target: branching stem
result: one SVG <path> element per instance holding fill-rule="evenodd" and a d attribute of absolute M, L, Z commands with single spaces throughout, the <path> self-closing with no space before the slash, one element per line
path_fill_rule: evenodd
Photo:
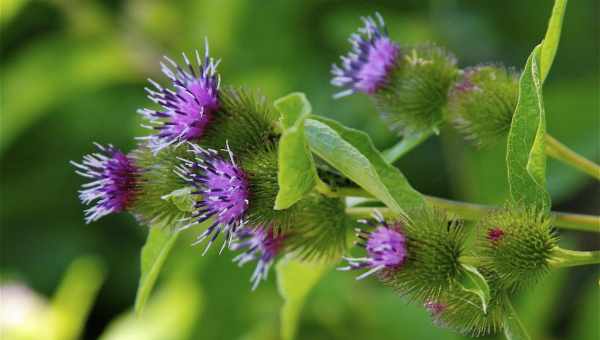
<path fill-rule="evenodd" d="M 546 133 L 545 141 L 546 153 L 550 156 L 587 174 L 600 181 L 600 166 L 592 161 L 580 155 L 560 142 L 550 135 Z"/>
<path fill-rule="evenodd" d="M 594 264 L 600 264 L 600 251 L 577 251 L 565 249 L 559 247 L 555 247 L 550 264 L 552 267 L 557 268 L 571 267 L 576 266 Z"/>
<path fill-rule="evenodd" d="M 452 200 L 430 196 L 426 196 L 427 200 L 435 206 L 443 209 L 465 220 L 477 220 L 498 209 L 499 207 Z M 560 212 L 552 212 L 555 226 L 564 229 L 592 232 L 600 232 L 600 216 L 589 215 Z M 388 209 L 384 207 L 380 208 L 366 207 L 354 207 L 346 209 L 348 214 L 359 217 L 370 217 L 375 209 L 379 211 L 385 216 L 393 216 L 392 212 Z M 352 196 L 363 197 L 373 197 L 360 189 L 353 188 Z M 344 192 L 341 188 L 337 192 Z"/>

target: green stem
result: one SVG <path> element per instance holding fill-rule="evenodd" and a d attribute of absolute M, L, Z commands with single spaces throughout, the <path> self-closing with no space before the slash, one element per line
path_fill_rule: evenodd
<path fill-rule="evenodd" d="M 430 130 L 426 131 L 407 136 L 406 136 L 399 142 L 395 145 L 388 149 L 382 152 L 382 156 L 388 163 L 392 164 L 403 156 L 422 143 L 426 140 L 436 132 L 433 128 Z"/>
<path fill-rule="evenodd" d="M 563 144 L 548 134 L 546 134 L 545 141 L 546 152 L 549 156 L 554 158 L 583 172 L 588 174 L 594 178 L 600 181 L 600 165 L 597 164 L 585 158 Z"/>
<path fill-rule="evenodd" d="M 443 209 L 454 214 L 458 217 L 467 220 L 477 220 L 484 217 L 488 214 L 501 208 L 498 207 L 457 201 L 430 196 L 426 196 L 426 199 L 435 206 Z M 593 232 L 600 232 L 600 216 L 567 213 L 563 212 L 551 212 L 555 226 L 564 229 Z M 394 216 L 388 208 L 383 207 L 379 208 L 365 207 L 355 207 L 346 209 L 348 214 L 359 217 L 370 217 L 372 213 L 375 209 L 380 211 L 385 217 L 392 217 Z M 373 197 L 365 192 L 358 196 L 359 192 L 354 192 L 357 197 Z"/>
<path fill-rule="evenodd" d="M 503 324 L 504 332 L 505 337 L 509 340 L 527 340 L 531 339 L 529 335 L 522 322 L 518 316 L 511 302 L 508 297 L 505 297 L 507 306 Z"/>
<path fill-rule="evenodd" d="M 555 268 L 560 268 L 578 266 L 583 265 L 596 264 L 600 264 L 600 251 L 577 251 L 565 249 L 557 247 L 553 251 L 552 256 L 550 261 L 550 265 Z"/>

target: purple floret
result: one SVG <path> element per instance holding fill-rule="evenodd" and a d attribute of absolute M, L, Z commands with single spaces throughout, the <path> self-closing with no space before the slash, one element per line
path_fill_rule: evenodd
<path fill-rule="evenodd" d="M 257 260 L 257 264 L 250 280 L 252 283 L 252 290 L 256 289 L 261 281 L 266 279 L 270 268 L 283 245 L 284 236 L 280 235 L 275 235 L 271 229 L 266 230 L 262 228 L 253 229 L 248 227 L 238 229 L 234 235 L 234 238 L 231 244 L 230 249 L 234 251 L 244 249 L 244 252 L 234 258 L 234 262 L 241 266 L 248 262 Z"/>
<path fill-rule="evenodd" d="M 172 89 L 163 87 L 153 80 L 148 79 L 155 89 L 146 88 L 150 100 L 162 106 L 161 110 L 143 109 L 137 111 L 151 123 L 147 127 L 157 131 L 156 134 L 140 138 L 149 140 L 150 147 L 156 152 L 167 146 L 174 144 L 178 145 L 184 142 L 200 139 L 213 117 L 214 112 L 219 109 L 218 91 L 220 84 L 220 79 L 216 71 L 219 62 L 209 57 L 208 43 L 206 43 L 204 61 L 202 61 L 198 51 L 195 52 L 196 62 L 195 66 L 191 63 L 186 54 L 182 54 L 187 70 L 184 69 L 168 57 L 164 57 L 167 63 L 161 63 L 162 71 L 172 82 Z"/>
<path fill-rule="evenodd" d="M 196 202 L 195 211 L 192 216 L 192 222 L 181 228 L 181 230 L 213 218 L 213 222 L 197 239 L 194 244 L 200 243 L 213 234 L 206 247 L 206 251 L 222 231 L 227 235 L 221 251 L 231 239 L 232 233 L 235 233 L 238 227 L 244 224 L 244 214 L 248 207 L 249 186 L 246 174 L 235 162 L 232 152 L 227 148 L 229 159 L 222 158 L 217 151 L 210 149 L 204 149 L 191 143 L 191 150 L 196 155 L 193 160 L 183 160 L 183 164 L 179 169 L 180 176 L 195 188 L 194 194 L 201 195 L 202 199 Z"/>
<path fill-rule="evenodd" d="M 343 257 L 348 262 L 348 266 L 340 268 L 338 270 L 370 269 L 356 278 L 358 280 L 362 279 L 374 273 L 384 269 L 397 269 L 404 263 L 407 257 L 406 238 L 399 225 L 389 225 L 380 215 L 376 215 L 377 222 L 375 230 L 371 232 L 366 232 L 357 228 L 357 235 L 362 241 L 356 244 L 365 248 L 367 253 L 367 257 L 355 258 Z M 373 226 L 372 223 L 365 221 L 364 222 Z"/>
<path fill-rule="evenodd" d="M 140 172 L 131 158 L 111 145 L 103 146 L 99 144 L 95 144 L 101 152 L 85 155 L 81 163 L 71 162 L 77 169 L 75 172 L 84 177 L 92 179 L 92 181 L 83 185 L 79 195 L 80 199 L 85 205 L 94 205 L 85 211 L 85 216 L 86 223 L 93 222 L 106 215 L 123 211 L 129 208 L 137 196 Z"/>
<path fill-rule="evenodd" d="M 349 40 L 353 47 L 351 52 L 346 55 L 341 57 L 341 66 L 333 64 L 332 71 L 333 78 L 331 84 L 344 88 L 345 90 L 336 94 L 336 97 L 346 96 L 358 92 L 362 92 L 368 94 L 373 94 L 379 90 L 386 82 L 388 77 L 395 67 L 400 53 L 400 47 L 388 37 L 387 31 L 382 17 L 376 12 L 376 20 L 370 17 L 362 18 L 364 26 L 357 31 L 359 32 L 352 35 Z"/>

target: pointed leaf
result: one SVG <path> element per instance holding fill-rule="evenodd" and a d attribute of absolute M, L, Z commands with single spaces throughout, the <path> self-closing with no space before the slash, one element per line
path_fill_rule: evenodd
<path fill-rule="evenodd" d="M 51 319 L 50 324 L 53 324 L 51 338 L 68 340 L 73 339 L 79 339 L 84 328 L 89 313 L 100 288 L 104 280 L 105 273 L 105 269 L 102 263 L 97 259 L 93 257 L 85 257 L 76 260 L 71 264 L 52 300 Z"/>
<path fill-rule="evenodd" d="M 146 242 L 141 251 L 141 274 L 135 302 L 135 309 L 136 313 L 141 314 L 155 284 L 159 274 L 178 236 L 177 232 L 155 226 L 151 227 Z"/>
<path fill-rule="evenodd" d="M 542 94 L 542 85 L 540 77 L 539 61 L 541 48 L 538 44 L 528 59 L 524 70 L 519 82 L 519 95 L 516 109 L 514 113 L 508 138 L 507 151 L 507 157 L 508 177 L 511 199 L 515 202 L 529 206 L 536 206 L 547 211 L 550 207 L 550 197 L 546 189 L 546 179 L 545 175 L 546 165 L 546 157 L 544 148 L 545 128 L 545 115 Z"/>
<path fill-rule="evenodd" d="M 301 311 L 305 300 L 310 291 L 317 283 L 320 278 L 332 267 L 332 263 L 314 262 L 304 262 L 286 257 L 278 262 L 276 269 L 278 290 L 284 301 L 280 314 L 281 330 L 281 338 L 284 340 L 293 340 L 295 336 L 299 321 Z"/>
<path fill-rule="evenodd" d="M 279 142 L 278 155 L 278 179 L 279 191 L 276 198 L 274 210 L 284 209 L 288 208 L 298 201 L 307 193 L 313 189 L 317 181 L 317 174 L 312 155 L 306 141 L 304 133 L 304 121 L 311 111 L 311 106 L 303 93 L 293 93 L 275 101 L 274 105 L 281 114 L 281 122 L 284 129 Z"/>
<path fill-rule="evenodd" d="M 422 195 L 412 188 L 405 177 L 398 169 L 387 163 L 375 147 L 370 138 L 366 133 L 346 127 L 334 121 L 325 118 L 313 116 L 305 122 L 307 139 L 312 151 L 368 192 L 383 202 L 395 213 L 410 217 L 414 212 L 428 206 Z"/>
<path fill-rule="evenodd" d="M 485 315 L 487 312 L 487 307 L 489 303 L 491 295 L 489 286 L 486 280 L 480 272 L 474 267 L 466 264 L 462 264 L 463 269 L 465 274 L 468 279 L 468 286 L 462 288 L 475 294 L 480 298 L 482 305 L 482 309 Z"/>
<path fill-rule="evenodd" d="M 176 276 L 169 279 L 158 291 L 156 295 L 150 298 L 145 312 L 141 315 L 128 311 L 110 323 L 100 338 L 102 340 L 142 339 L 147 340 L 181 340 L 195 338 L 190 335 L 197 325 L 203 306 L 203 295 L 198 285 L 191 277 L 183 276 Z"/>
<path fill-rule="evenodd" d="M 567 3 L 567 0 L 555 0 L 552 12 L 544 39 L 542 43 L 542 47 L 540 60 L 541 78 L 542 83 L 544 82 L 550 70 L 557 50 L 560 38 L 564 15 Z"/>

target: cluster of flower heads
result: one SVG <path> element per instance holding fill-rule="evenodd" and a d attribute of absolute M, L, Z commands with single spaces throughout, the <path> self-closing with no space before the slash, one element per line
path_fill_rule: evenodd
<path fill-rule="evenodd" d="M 251 277 L 252 289 L 265 279 L 275 259 L 295 235 L 289 237 L 275 222 L 278 212 L 273 212 L 273 180 L 277 178 L 276 166 L 264 160 L 248 168 L 233 151 L 249 148 L 254 157 L 263 155 L 247 140 L 231 149 L 229 142 L 205 145 L 206 135 L 223 115 L 232 118 L 234 114 L 222 114 L 226 109 L 217 68 L 218 62 L 209 56 L 207 43 L 205 55 L 195 52 L 195 66 L 184 53 L 184 68 L 168 58 L 160 66 L 172 84 L 167 88 L 150 79 L 153 89 L 147 88 L 148 98 L 161 108 L 139 110 L 153 134 L 139 138 L 143 145 L 137 151 L 149 149 L 157 159 L 155 165 L 141 162 L 136 152 L 126 154 L 110 145 L 106 147 L 97 144 L 100 152 L 84 156 L 82 163 L 73 163 L 79 174 L 91 180 L 80 191 L 80 200 L 91 207 L 84 212 L 88 223 L 112 213 L 134 210 L 153 184 L 147 175 L 160 165 L 159 155 L 167 150 L 184 149 L 171 163 L 177 164 L 158 174 L 174 175 L 181 184 L 192 190 L 191 211 L 177 227 L 178 231 L 210 221 L 209 225 L 197 238 L 194 244 L 206 242 L 205 253 L 220 235 L 224 234 L 221 252 L 226 248 L 242 252 L 233 260 L 241 266 L 255 260 L 257 265 Z M 450 95 L 449 111 L 455 121 L 468 127 L 468 133 L 482 135 L 487 126 L 468 122 L 496 112 L 488 108 L 502 106 L 495 123 L 498 132 L 503 129 L 514 100 L 514 74 L 492 66 L 475 68 L 462 72 L 460 81 L 454 58 L 437 48 L 412 49 L 410 54 L 390 39 L 381 16 L 377 13 L 375 18 L 363 18 L 364 26 L 351 36 L 352 51 L 332 68 L 333 84 L 343 88 L 338 97 L 361 92 L 379 99 L 390 112 L 406 118 L 416 111 L 425 111 L 423 121 L 437 123 L 436 117 Z M 464 253 L 465 236 L 461 226 L 447 216 L 425 208 L 419 218 L 390 222 L 377 213 L 372 220 L 363 220 L 370 230 L 357 229 L 358 244 L 367 252 L 363 257 L 343 257 L 347 264 L 339 270 L 365 270 L 357 279 L 374 275 L 403 295 L 420 302 L 437 324 L 450 325 L 471 334 L 481 334 L 497 328 L 502 302 L 496 291 L 488 310 L 479 308 L 478 297 L 461 286 L 465 271 L 459 260 Z M 481 268 L 496 290 L 516 290 L 534 271 L 535 280 L 547 271 L 549 257 L 556 241 L 549 227 L 550 221 L 534 211 L 517 215 L 505 213 L 490 217 L 491 224 L 485 224 L 479 252 L 487 256 Z M 254 142 L 274 137 L 259 124 L 248 130 L 229 123 L 228 133 L 255 131 Z M 474 93 L 487 95 L 489 89 L 504 92 L 483 108 L 469 97 Z M 274 220 L 250 218 L 250 212 L 257 201 L 266 197 L 261 212 L 269 211 Z M 247 104 L 237 93 L 232 101 Z M 272 148 L 266 147 L 272 159 L 278 159 Z M 240 112 L 251 115 L 254 110 L 243 108 Z M 500 86 L 493 85 L 498 77 L 503 81 Z M 312 227 L 313 239 L 321 239 Z M 251 125 L 246 115 L 241 124 Z M 152 196 L 164 198 L 169 191 Z M 268 173 L 256 174 L 261 169 L 270 169 Z M 254 183 L 258 177 L 265 179 L 264 183 Z M 279 220 L 291 220 L 291 214 Z M 336 211 L 344 209 L 332 204 Z M 529 254 L 533 248 L 537 256 Z M 415 123 L 411 128 L 424 125 Z"/>
<path fill-rule="evenodd" d="M 337 98 L 357 93 L 367 94 L 374 102 L 383 119 L 387 121 L 390 128 L 402 135 L 425 132 L 431 130 L 437 131 L 439 125 L 445 121 L 451 122 L 467 139 L 480 146 L 490 145 L 505 136 L 508 132 L 517 100 L 518 80 L 515 72 L 500 65 L 482 65 L 459 70 L 456 66 L 456 57 L 442 48 L 431 44 L 412 46 L 401 45 L 390 38 L 382 17 L 377 12 L 374 17 L 362 17 L 363 25 L 349 38 L 352 48 L 346 55 L 341 57 L 341 64 L 331 66 L 332 84 L 343 89 L 333 96 Z"/>
<path fill-rule="evenodd" d="M 159 156 L 169 149 L 184 149 L 183 155 L 169 161 L 177 165 L 158 174 L 168 177 L 173 174 L 180 179 L 181 187 L 169 189 L 174 190 L 186 185 L 193 188 L 193 211 L 180 222 L 176 232 L 210 220 L 211 224 L 198 236 L 194 244 L 206 242 L 204 254 L 221 234 L 225 235 L 221 251 L 227 246 L 232 250 L 245 250 L 235 261 L 241 265 L 256 259 L 258 263 L 251 280 L 254 288 L 266 277 L 270 266 L 282 248 L 283 236 L 276 237 L 270 232 L 247 224 L 245 213 L 248 209 L 250 197 L 249 178 L 237 162 L 227 142 L 222 152 L 200 146 L 208 127 L 215 122 L 217 112 L 223 108 L 220 102 L 220 77 L 217 71 L 219 61 L 209 57 L 207 42 L 204 57 L 195 51 L 195 64 L 183 53 L 184 68 L 165 56 L 166 63 L 161 63 L 162 71 L 170 81 L 170 86 L 163 86 L 149 78 L 153 89 L 146 88 L 149 100 L 159 105 L 161 109 L 142 109 L 138 111 L 149 124 L 142 125 L 155 131 L 151 135 L 138 138 L 141 144 L 134 152 L 127 154 L 110 145 L 105 147 L 97 144 L 99 152 L 84 156 L 81 163 L 72 162 L 78 174 L 92 180 L 81 187 L 80 200 L 91 207 L 86 210 L 86 222 L 91 223 L 109 214 L 127 211 L 136 212 L 136 206 L 149 196 L 145 191 L 155 190 L 146 175 L 162 166 Z M 156 159 L 153 165 L 138 160 L 136 155 L 143 154 L 144 150 L 149 150 L 154 154 L 146 159 Z"/>

